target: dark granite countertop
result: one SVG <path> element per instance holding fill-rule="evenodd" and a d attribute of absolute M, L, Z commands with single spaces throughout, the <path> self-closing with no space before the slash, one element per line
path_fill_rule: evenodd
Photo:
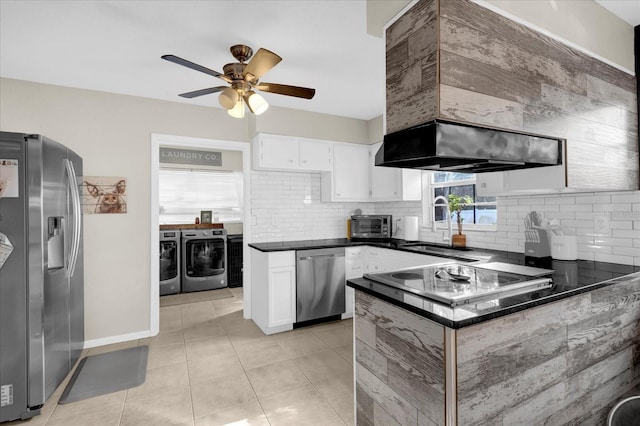
<path fill-rule="evenodd" d="M 372 246 L 382 248 L 386 248 L 413 253 L 437 256 L 457 260 L 470 262 L 487 260 L 494 256 L 494 252 L 480 249 L 453 249 L 444 245 L 427 243 L 433 248 L 426 252 L 418 248 L 409 246 L 404 247 L 400 246 L 404 244 L 420 243 L 418 242 L 410 242 L 400 239 L 392 239 L 375 241 L 367 240 L 352 240 L 344 238 L 342 239 L 329 239 L 307 240 L 277 242 L 265 243 L 253 243 L 248 246 L 263 252 L 285 251 L 328 248 L 343 247 Z"/>
<path fill-rule="evenodd" d="M 363 278 L 348 280 L 347 285 L 451 328 L 457 329 L 476 324 L 506 315 L 566 298 L 620 282 L 637 279 L 640 286 L 640 267 L 635 266 L 580 260 L 574 261 L 564 261 L 548 260 L 536 261 L 521 254 L 507 253 L 505 257 L 498 252 L 490 261 L 494 261 L 545 268 L 554 270 L 552 278 L 554 284 L 551 288 L 520 295 L 452 308 L 395 288 Z"/>
<path fill-rule="evenodd" d="M 335 239 L 309 240 L 248 244 L 252 248 L 265 252 L 340 247 L 350 247 L 366 245 L 403 251 L 438 256 L 465 262 L 474 261 L 482 261 L 501 262 L 553 269 L 553 284 L 551 288 L 521 295 L 454 308 L 363 278 L 348 280 L 347 285 L 449 327 L 457 329 L 569 297 L 622 281 L 638 279 L 640 286 L 640 266 L 636 266 L 581 260 L 573 261 L 559 261 L 526 257 L 520 253 L 481 249 L 455 250 L 442 245 L 433 245 L 427 253 L 416 247 L 398 247 L 407 241 L 396 239 L 385 241 L 354 241 L 346 239 Z"/>

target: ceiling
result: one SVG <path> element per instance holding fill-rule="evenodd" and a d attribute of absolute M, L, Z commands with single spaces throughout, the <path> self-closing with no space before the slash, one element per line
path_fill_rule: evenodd
<path fill-rule="evenodd" d="M 0 76 L 10 78 L 221 108 L 215 94 L 193 99 L 180 98 L 177 94 L 224 84 L 221 80 L 159 59 L 162 54 L 173 54 L 220 72 L 224 64 L 235 61 L 228 49 L 233 44 L 247 44 L 255 50 L 264 47 L 280 55 L 284 60 L 264 76 L 262 81 L 316 88 L 316 96 L 311 101 L 262 92 L 269 103 L 276 106 L 369 120 L 384 113 L 384 40 L 367 33 L 367 0 L 336 0 L 202 1 L 180 0 L 112 1 L 75 0 L 31 1 L 0 0 Z M 625 19 L 633 19 L 632 25 L 640 25 L 640 2 L 633 0 L 597 0 L 604 6 Z M 401 6 L 408 1 L 393 0 Z"/>

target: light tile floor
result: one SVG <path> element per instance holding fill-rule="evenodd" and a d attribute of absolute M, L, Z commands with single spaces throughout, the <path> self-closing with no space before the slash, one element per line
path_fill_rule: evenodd
<path fill-rule="evenodd" d="M 242 289 L 231 289 L 234 297 L 223 299 L 160 307 L 160 333 L 156 337 L 90 349 L 86 352 L 91 355 L 143 344 L 149 345 L 149 356 L 145 384 L 135 388 L 65 405 L 56 404 L 70 377 L 58 388 L 43 408 L 42 414 L 26 422 L 12 422 L 5 425 L 88 426 L 156 426 L 167 425 L 190 426 L 229 425 L 352 425 L 354 421 L 353 403 L 352 320 L 347 320 L 298 329 L 266 337 L 252 321 L 242 319 Z"/>

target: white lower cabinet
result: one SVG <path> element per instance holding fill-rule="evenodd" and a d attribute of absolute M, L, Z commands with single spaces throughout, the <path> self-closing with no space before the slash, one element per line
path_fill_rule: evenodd
<path fill-rule="evenodd" d="M 367 247 L 365 255 L 365 273 L 375 273 L 383 271 L 382 254 L 384 249 L 376 247 Z"/>
<path fill-rule="evenodd" d="M 345 248 L 345 280 L 353 279 L 362 277 L 364 273 L 364 254 L 367 248 L 367 247 L 359 246 L 361 247 L 349 247 Z M 355 293 L 353 288 L 346 286 L 346 280 L 345 282 L 345 313 L 341 316 L 344 318 L 353 317 L 355 297 Z"/>
<path fill-rule="evenodd" d="M 258 250 L 252 249 L 251 257 L 252 271 L 252 318 L 265 334 L 271 334 L 284 331 L 291 330 L 296 320 L 296 280 L 295 251 L 269 252 L 262 252 Z"/>
<path fill-rule="evenodd" d="M 293 329 L 293 325 L 296 321 L 296 251 L 262 252 L 252 248 L 251 257 L 251 265 L 252 319 L 265 334 L 272 334 Z M 345 280 L 361 278 L 366 273 L 377 273 L 419 266 L 454 262 L 450 259 L 370 246 L 345 247 Z M 354 308 L 354 289 L 347 286 L 345 281 L 345 312 L 341 318 L 352 317 Z"/>

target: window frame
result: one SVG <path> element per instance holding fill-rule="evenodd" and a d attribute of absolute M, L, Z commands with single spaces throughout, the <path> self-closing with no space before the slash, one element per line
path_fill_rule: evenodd
<path fill-rule="evenodd" d="M 161 182 L 163 172 L 179 174 L 195 174 L 210 175 L 213 180 L 216 176 L 221 179 L 232 177 L 235 185 L 239 184 L 243 187 L 243 181 L 242 172 L 231 170 L 225 170 L 209 168 L 205 166 L 195 168 L 194 166 L 182 167 L 172 164 L 171 166 L 165 167 L 160 167 L 158 171 L 159 181 L 159 195 L 158 199 L 159 203 L 159 219 L 161 224 L 176 224 L 181 223 L 190 218 L 180 220 L 180 216 L 184 216 L 188 213 L 169 215 L 177 218 L 173 220 L 162 220 L 166 213 L 162 212 L 163 204 L 162 206 Z M 226 214 L 220 211 L 220 217 L 218 220 L 225 223 L 243 223 L 244 198 L 243 195 L 245 188 L 241 188 L 237 198 L 238 206 L 229 208 L 233 210 L 237 209 L 237 214 L 238 218 L 233 219 L 226 217 Z M 195 217 L 200 217 L 200 212 L 208 210 L 212 210 L 212 222 L 215 221 L 216 213 L 216 207 L 212 206 L 203 206 L 200 211 L 193 211 L 192 215 Z M 217 210 L 226 209 L 228 207 L 222 207 Z M 188 223 L 191 223 L 192 219 Z"/>
<path fill-rule="evenodd" d="M 424 171 L 422 175 L 422 185 L 423 223 L 425 227 L 431 227 L 432 232 L 448 229 L 447 220 L 439 221 L 435 220 L 435 207 L 433 203 L 435 196 L 435 189 L 440 188 L 458 186 L 472 185 L 477 186 L 475 175 L 472 179 L 467 179 L 456 181 L 438 182 L 434 182 L 435 171 Z M 497 232 L 497 224 L 472 224 L 463 222 L 463 229 L 472 231 Z M 498 214 L 497 198 L 495 202 L 482 202 L 469 204 L 475 206 L 496 206 L 496 218 Z M 451 218 L 454 232 L 456 232 L 456 223 L 454 218 Z"/>

